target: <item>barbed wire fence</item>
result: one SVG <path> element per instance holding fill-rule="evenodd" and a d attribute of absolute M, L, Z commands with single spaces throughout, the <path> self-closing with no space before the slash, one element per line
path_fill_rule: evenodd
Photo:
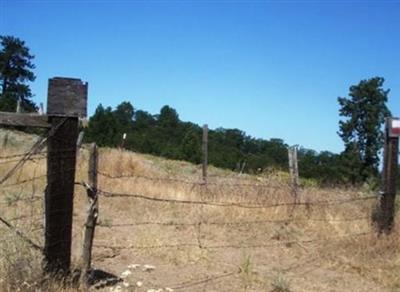
<path fill-rule="evenodd" d="M 265 197 L 261 200 L 251 200 L 245 195 L 254 191 L 256 195 L 284 190 L 290 194 L 292 185 L 284 183 L 274 184 L 267 182 L 238 182 L 231 178 L 214 176 L 215 181 L 209 176 L 198 181 L 194 180 L 187 180 L 175 177 L 157 177 L 134 173 L 120 173 L 114 174 L 98 169 L 98 151 L 96 145 L 92 145 L 89 150 L 88 182 L 76 182 L 74 184 L 85 188 L 88 200 L 88 211 L 84 226 L 83 245 L 80 266 L 82 267 L 81 282 L 88 283 L 90 275 L 93 247 L 98 248 L 109 249 L 115 252 L 121 250 L 136 250 L 190 248 L 198 248 L 202 250 L 239 249 L 262 249 L 274 247 L 285 247 L 293 245 L 302 246 L 316 244 L 322 245 L 327 243 L 363 237 L 376 232 L 371 228 L 364 231 L 351 231 L 341 235 L 321 238 L 287 239 L 264 238 L 262 243 L 256 242 L 234 243 L 223 241 L 211 243 L 203 238 L 206 230 L 212 226 L 219 228 L 244 226 L 248 227 L 267 224 L 283 224 L 305 222 L 354 222 L 371 220 L 371 213 L 361 217 L 352 217 L 336 219 L 296 216 L 293 208 L 334 208 L 348 205 L 365 203 L 374 204 L 381 199 L 375 195 L 350 196 L 346 198 L 318 200 L 302 200 L 299 188 L 292 200 L 282 201 L 272 197 Z M 0 221 L 8 230 L 19 238 L 34 250 L 44 253 L 46 247 L 31 238 L 14 223 L 22 220 L 31 219 L 40 224 L 33 229 L 44 233 L 43 214 L 34 213 L 33 203 L 41 202 L 43 206 L 46 190 L 36 190 L 35 182 L 44 180 L 49 175 L 33 173 L 32 177 L 20 179 L 18 173 L 27 163 L 39 164 L 42 160 L 47 159 L 48 150 L 44 150 L 47 140 L 57 133 L 58 129 L 65 123 L 67 119 L 61 119 L 46 134 L 33 144 L 29 151 L 23 153 L 0 156 L 0 165 L 13 164 L 0 179 L 0 185 L 3 191 L 8 188 L 23 187 L 31 182 L 33 191 L 28 194 L 22 192 L 11 197 L 3 196 L 4 200 L 0 200 L 0 207 L 17 207 L 20 202 L 31 204 L 31 213 L 7 218 L 0 214 Z M 163 204 L 167 206 L 189 206 L 199 208 L 199 214 L 196 218 L 164 221 L 129 221 L 116 224 L 105 224 L 98 220 L 101 201 L 111 199 L 138 200 L 156 204 Z M 158 226 L 162 228 L 170 226 L 190 226 L 194 228 L 192 241 L 150 245 L 94 243 L 95 227 L 110 228 L 143 226 Z M 284 218 L 249 220 L 210 220 L 207 215 L 207 207 L 217 208 L 224 212 L 229 209 L 239 209 L 245 212 L 262 211 L 286 207 L 290 209 Z M 146 182 L 153 185 L 157 183 L 187 185 L 191 191 L 195 190 L 196 197 L 178 198 L 172 194 L 166 194 L 143 192 L 128 192 L 115 190 L 119 184 L 124 184 L 122 180 L 126 180 L 144 184 Z M 192 281 L 187 281 L 170 286 L 176 289 L 182 289 L 241 273 L 240 268 L 230 272 Z M 75 154 L 76 148 L 66 149 L 51 149 L 54 154 L 69 156 Z M 98 176 L 110 181 L 115 188 L 108 188 L 98 183 Z M 51 208 L 51 214 L 65 214 L 65 208 Z M 75 166 L 59 170 L 61 172 L 75 172 Z M 230 196 L 218 196 L 224 190 L 228 190 Z M 15 176 L 16 180 L 9 182 Z M 233 194 L 232 189 L 238 190 Z"/>
<path fill-rule="evenodd" d="M 265 200 L 261 203 L 237 201 L 237 194 L 231 194 L 231 200 L 221 199 L 214 192 L 210 197 L 208 194 L 213 186 L 223 189 L 235 188 L 241 190 L 245 188 L 256 189 L 261 189 L 273 192 L 283 188 L 290 190 L 290 185 L 275 185 L 264 182 L 244 183 L 227 181 L 223 179 L 216 181 L 208 180 L 206 185 L 202 180 L 198 181 L 186 180 L 174 177 L 155 177 L 132 173 L 124 174 L 113 174 L 98 170 L 98 161 L 98 154 L 93 145 L 89 150 L 90 160 L 88 174 L 91 178 L 89 182 L 75 182 L 76 185 L 84 187 L 87 192 L 89 201 L 88 218 L 84 225 L 88 230 L 84 240 L 82 253 L 87 255 L 82 257 L 83 265 L 87 267 L 81 275 L 90 276 L 92 247 L 97 248 L 109 249 L 115 252 L 122 250 L 145 250 L 156 249 L 197 248 L 207 250 L 234 249 L 261 249 L 293 245 L 301 246 L 314 244 L 318 244 L 362 237 L 375 232 L 371 230 L 360 232 L 351 232 L 345 235 L 322 238 L 297 239 L 293 240 L 278 240 L 270 239 L 262 243 L 243 243 L 239 244 L 222 242 L 213 245 L 203 241 L 203 234 L 208 227 L 244 226 L 249 227 L 267 224 L 287 224 L 291 222 L 350 222 L 370 220 L 370 214 L 360 217 L 353 217 L 334 219 L 290 216 L 289 212 L 286 218 L 254 220 L 239 220 L 235 221 L 211 220 L 207 218 L 207 212 L 204 208 L 209 207 L 222 208 L 222 211 L 231 208 L 250 211 L 255 210 L 265 211 L 264 210 L 284 207 L 325 208 L 376 201 L 378 196 L 373 195 L 336 199 L 301 201 L 301 197 L 297 197 L 295 200 L 287 202 Z M 98 206 L 104 200 L 122 199 L 146 201 L 155 204 L 194 206 L 199 208 L 199 216 L 191 221 L 186 220 L 162 221 L 132 221 L 115 224 L 105 224 L 98 220 Z M 190 226 L 194 228 L 193 241 L 156 245 L 113 244 L 94 243 L 94 228 L 111 228 L 145 226 L 156 226 Z M 112 182 L 116 186 L 120 185 L 122 180 L 134 181 L 143 180 L 151 184 L 159 183 L 187 185 L 191 191 L 197 187 L 198 199 L 177 199 L 172 196 L 134 192 L 120 192 L 105 188 L 101 184 L 97 186 L 97 175 Z M 0 157 L 0 164 L 19 158 L 1 180 L 2 190 L 25 185 L 39 181 L 44 183 L 46 174 L 35 174 L 31 177 L 20 179 L 10 182 L 12 176 L 17 176 L 17 172 L 28 162 L 34 163 L 46 159 L 46 152 L 42 148 L 38 154 L 38 147 L 32 147 L 29 152 Z M 29 218 L 39 223 L 43 222 L 43 214 L 31 213 L 8 218 L 0 217 L 0 222 L 33 249 L 43 253 L 44 246 L 36 242 L 16 227 L 15 222 Z M 45 190 L 37 190 L 37 192 L 5 199 L 0 202 L 0 206 L 9 207 L 17 206 L 19 202 L 30 203 L 39 202 L 43 203 Z M 232 276 L 241 273 L 240 268 L 233 271 L 192 281 L 187 281 L 170 286 L 177 290 Z M 41 223 L 37 230 L 44 233 L 44 227 Z M 69 150 L 60 152 L 68 154 Z M 65 210 L 57 210 L 61 213 Z M 82 281 L 87 282 L 88 278 Z"/>
<path fill-rule="evenodd" d="M 371 214 L 355 217 L 349 216 L 337 219 L 298 216 L 294 214 L 293 207 L 306 209 L 315 208 L 340 208 L 344 206 L 365 203 L 372 206 L 377 202 L 378 196 L 365 194 L 359 195 L 349 194 L 348 198 L 317 200 L 302 200 L 298 189 L 296 196 L 292 196 L 290 183 L 286 184 L 274 185 L 267 182 L 229 182 L 224 178 L 218 181 L 206 180 L 187 180 L 175 177 L 159 177 L 133 173 L 110 173 L 106 171 L 93 168 L 89 170 L 92 183 L 76 182 L 76 184 L 85 188 L 90 195 L 91 199 L 89 210 L 93 210 L 91 224 L 90 223 L 91 233 L 90 246 L 97 249 L 110 249 L 114 256 L 123 250 L 140 250 L 190 248 L 197 248 L 208 251 L 226 249 L 240 250 L 257 249 L 267 249 L 273 247 L 284 247 L 296 245 L 302 247 L 309 245 L 323 245 L 329 243 L 355 239 L 374 234 L 371 222 Z M 252 228 L 258 225 L 273 224 L 286 225 L 290 223 L 310 222 L 345 223 L 357 222 L 368 221 L 368 228 L 362 231 L 354 230 L 340 235 L 336 235 L 320 238 L 316 237 L 300 239 L 278 239 L 270 237 L 262 238 L 262 242 L 233 243 L 224 241 L 213 243 L 204 240 L 204 233 L 209 227 L 220 228 L 244 226 Z M 189 206 L 198 208 L 198 217 L 189 219 L 184 217 L 171 220 L 135 220 L 135 214 L 127 221 L 114 224 L 98 220 L 98 204 L 102 205 L 104 200 L 119 200 L 117 199 L 147 202 L 157 210 L 156 204 L 162 204 L 168 206 Z M 115 244 L 94 240 L 94 228 L 134 228 L 140 226 L 177 227 L 193 227 L 192 240 L 187 242 L 169 242 L 164 244 L 146 245 L 133 244 L 126 242 Z M 251 220 L 209 220 L 206 207 L 218 208 L 223 212 L 229 209 L 238 209 L 250 214 L 255 210 L 262 212 L 272 209 L 287 207 L 289 211 L 279 213 L 288 215 L 282 218 Z M 145 184 L 154 185 L 161 182 L 166 185 L 186 185 L 189 191 L 196 190 L 197 199 L 192 196 L 188 199 L 182 198 L 178 199 L 172 194 L 166 194 L 143 192 L 124 192 L 113 190 L 127 182 L 135 184 Z M 213 192 L 212 186 L 216 186 L 220 190 L 234 188 L 239 192 L 245 188 L 256 189 L 260 188 L 267 192 L 273 192 L 283 188 L 289 195 L 290 201 L 282 201 L 271 198 L 267 198 L 258 202 L 245 202 L 240 194 L 231 194 L 228 199 Z M 241 272 L 239 268 L 234 271 L 217 275 L 212 275 L 207 278 L 170 285 L 174 289 L 178 290 L 196 285 L 200 285 L 213 280 L 232 276 Z M 108 182 L 113 186 L 111 189 L 97 183 L 97 176 L 101 177 L 100 182 Z M 98 159 L 98 153 L 90 152 L 96 156 L 91 159 Z M 94 211 L 93 202 L 97 203 Z M 237 196 L 241 198 L 238 202 Z"/>
<path fill-rule="evenodd" d="M 43 221 L 42 225 L 44 244 L 37 243 L 18 227 L 18 222 L 29 218 L 28 214 L 21 214 L 12 218 L 6 218 L 7 211 L 1 213 L 1 224 L 29 245 L 43 254 L 43 269 L 45 274 L 49 275 L 66 276 L 70 275 L 72 237 L 74 186 L 76 169 L 77 153 L 76 145 L 79 139 L 79 119 L 86 116 L 88 84 L 79 79 L 57 77 L 49 79 L 48 87 L 47 114 L 29 113 L 18 113 L 0 112 L 0 125 L 15 127 L 35 127 L 47 129 L 45 134 L 38 139 L 27 152 L 0 156 L 0 166 L 7 169 L 0 179 L 1 190 L 8 192 L 7 196 L 2 196 L 0 206 L 9 206 L 14 203 L 16 209 L 23 209 L 20 201 L 31 207 L 30 213 L 31 217 L 38 216 L 33 209 L 42 210 Z M 42 159 L 46 159 L 46 174 L 36 174 L 36 167 L 30 177 L 21 179 L 22 169 L 29 161 L 40 166 Z M 30 183 L 33 187 L 30 196 L 26 194 L 25 186 Z M 43 183 L 42 190 L 38 190 L 35 183 L 47 177 Z M 8 133 L 3 142 L 3 148 L 7 145 Z M 42 209 L 33 203 L 42 202 Z M 10 181 L 10 177 L 16 177 L 15 181 Z"/>
<path fill-rule="evenodd" d="M 44 212 L 43 208 L 48 174 L 36 174 L 36 170 L 27 179 L 25 174 L 23 179 L 20 179 L 21 174 L 18 174 L 18 171 L 22 171 L 27 162 L 44 165 L 43 160 L 47 159 L 47 151 L 44 150 L 46 141 L 56 132 L 58 127 L 54 127 L 43 136 L 39 138 L 37 142 L 33 144 L 29 151 L 23 153 L 4 155 L 0 156 L 0 163 L 5 169 L 7 165 L 11 165 L 5 173 L 0 179 L 1 193 L 0 208 L 4 208 L 1 212 L 0 221 L 5 227 L 34 249 L 43 253 L 44 249 L 43 244 L 36 243 L 23 232 L 17 226 L 20 221 L 24 223 L 29 219 L 31 223 L 33 222 L 41 224 L 32 231 L 41 231 L 43 236 L 44 230 Z M 4 214 L 8 214 L 7 210 L 14 210 L 19 213 L 17 216 L 6 218 Z M 30 210 L 18 210 L 20 203 L 30 204 Z M 61 154 L 67 154 L 76 151 L 76 149 L 65 149 L 67 150 L 55 151 Z M 63 209 L 57 210 L 53 209 L 53 212 L 63 212 Z M 86 150 L 83 146 L 77 150 Z M 20 188 L 20 192 L 15 192 L 16 188 Z M 65 169 L 62 171 L 69 171 L 73 169 Z M 30 186 L 33 191 L 27 191 Z M 38 188 L 38 184 L 42 186 Z M 34 203 L 41 203 L 38 205 Z M 17 177 L 13 180 L 11 179 Z"/>
<path fill-rule="evenodd" d="M 16 175 L 17 171 L 21 170 L 28 161 L 36 163 L 47 158 L 43 149 L 46 145 L 46 141 L 57 131 L 58 127 L 54 127 L 36 141 L 27 152 L 0 156 L 0 165 L 7 165 L 11 164 L 11 166 L 1 178 L 0 181 L 0 185 L 3 193 L 2 196 L 3 200 L 0 201 L 0 205 L 8 208 L 22 202 L 33 204 L 34 202 L 39 201 L 43 202 L 44 195 L 43 194 L 43 189 L 42 192 L 27 194 L 24 191 L 25 187 L 18 195 L 8 196 L 3 192 L 11 187 L 24 186 L 28 183 L 32 183 L 32 185 L 37 181 L 46 178 L 46 175 L 33 176 L 22 180 L 17 179 L 13 182 L 6 184 L 7 181 L 12 177 Z M 0 218 L 1 223 L 9 229 L 13 233 L 35 250 L 43 252 L 43 246 L 36 243 L 14 225 L 10 222 L 18 222 L 19 220 L 23 220 L 35 218 L 36 217 L 31 211 L 31 214 L 25 214 L 15 217 L 7 219 L 2 216 Z M 0 213 L 4 215 L 4 211 Z"/>
<path fill-rule="evenodd" d="M 45 258 L 46 238 L 46 206 L 45 201 L 48 182 L 48 177 L 54 175 L 54 170 L 50 175 L 46 166 L 48 161 L 48 151 L 45 147 L 45 143 L 50 137 L 56 133 L 58 128 L 56 125 L 43 136 L 39 138 L 27 152 L 15 154 L 7 154 L 0 156 L 0 165 L 5 173 L 0 179 L 0 218 L 1 236 L 3 243 L 0 247 L 2 250 L 0 259 L 8 262 L 14 258 L 22 257 L 27 255 L 25 247 L 38 253 L 43 260 L 42 264 L 46 264 Z M 88 150 L 85 145 L 77 145 L 70 149 L 67 148 L 59 150 L 53 149 L 53 154 L 68 156 L 77 152 L 84 152 Z M 65 214 L 65 207 L 57 208 L 53 206 L 51 210 L 52 215 Z M 75 173 L 76 167 L 59 169 L 60 172 L 71 172 Z M 14 151 L 13 147 L 8 148 L 3 146 L 3 153 L 12 152 Z M 72 234 L 74 240 L 79 239 L 76 234 Z M 40 168 L 39 172 L 36 170 Z"/>

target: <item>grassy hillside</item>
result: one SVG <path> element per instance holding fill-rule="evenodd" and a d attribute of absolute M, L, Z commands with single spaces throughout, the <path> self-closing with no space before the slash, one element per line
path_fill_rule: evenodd
<path fill-rule="evenodd" d="M 300 191 L 296 206 L 286 173 L 271 171 L 254 176 L 241 174 L 210 167 L 208 185 L 201 184 L 201 166 L 115 149 L 101 148 L 100 152 L 99 179 L 100 199 L 99 221 L 96 231 L 93 254 L 93 266 L 121 277 L 123 281 L 111 287 L 101 288 L 108 291 L 213 291 L 400 291 L 400 237 L 399 216 L 396 217 L 397 224 L 392 235 L 377 237 L 369 217 L 376 203 L 375 199 L 369 199 L 373 194 L 365 190 L 317 188 L 308 183 Z M 45 187 L 46 160 L 41 155 L 29 162 L 1 187 L 0 214 L 37 244 L 43 246 L 43 191 Z M 40 279 L 41 255 L 0 223 L 0 291 L 33 291 L 42 285 Z M 75 196 L 73 251 L 74 263 L 79 262 L 82 228 L 86 211 L 86 191 L 77 184 Z M 8 146 L 1 148 L 0 158 L 26 151 L 37 137 L 10 131 Z M 88 151 L 81 149 L 77 165 L 76 182 L 87 181 Z M 0 162 L 0 173 L 5 174 L 19 158 L 2 158 Z M 3 142 L 4 129 L 0 134 L 0 142 Z M 57 290 L 61 287 L 51 286 L 48 290 Z"/>

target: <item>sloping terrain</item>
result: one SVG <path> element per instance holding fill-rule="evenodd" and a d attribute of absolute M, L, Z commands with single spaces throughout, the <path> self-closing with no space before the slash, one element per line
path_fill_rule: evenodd
<path fill-rule="evenodd" d="M 377 237 L 370 218 L 376 203 L 374 194 L 366 190 L 337 188 L 325 189 L 303 185 L 296 201 L 286 173 L 276 171 L 254 175 L 243 175 L 210 167 L 207 185 L 201 180 L 201 167 L 180 161 L 173 161 L 117 149 L 101 149 L 99 165 L 99 219 L 95 237 L 92 263 L 95 268 L 120 276 L 123 281 L 102 289 L 117 291 L 400 291 L 400 263 L 399 224 L 391 235 Z M 43 245 L 43 192 L 46 182 L 46 164 L 45 155 L 38 155 L 6 182 L 1 188 L 0 214 L 38 245 Z M 22 291 L 36 288 L 41 259 L 36 251 L 0 224 L 1 243 L 0 276 L 3 290 L 15 290 L 16 285 Z M 8 144 L 1 148 L 0 173 L 5 174 L 19 158 L 10 156 L 27 150 L 37 137 L 9 131 Z M 79 261 L 82 229 L 87 207 L 86 191 L 77 184 L 75 196 L 73 252 L 75 264 Z M 88 151 L 83 147 L 78 156 L 76 182 L 87 182 Z M 0 144 L 4 139 L 4 129 L 0 134 Z"/>

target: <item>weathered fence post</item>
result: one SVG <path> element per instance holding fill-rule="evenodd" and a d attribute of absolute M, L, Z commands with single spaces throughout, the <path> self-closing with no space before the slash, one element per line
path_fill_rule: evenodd
<path fill-rule="evenodd" d="M 298 160 L 297 157 L 297 146 L 292 146 L 288 148 L 289 168 L 290 177 L 291 181 L 291 185 L 293 190 L 293 194 L 296 199 L 297 199 L 299 182 Z"/>
<path fill-rule="evenodd" d="M 127 136 L 127 134 L 125 133 L 123 133 L 121 143 L 119 148 L 122 149 L 124 149 Z"/>
<path fill-rule="evenodd" d="M 78 116 L 86 116 L 87 84 L 78 79 L 66 78 L 54 78 L 49 80 L 48 95 L 48 103 L 47 108 L 49 120 L 52 127 L 57 129 L 53 135 L 49 137 L 47 147 L 48 154 L 47 159 L 47 185 L 45 197 L 45 236 L 44 259 L 44 271 L 50 274 L 65 275 L 69 274 L 71 257 L 72 224 L 73 216 L 73 200 L 75 177 L 76 149 L 76 145 L 78 134 Z"/>
<path fill-rule="evenodd" d="M 208 161 L 208 126 L 206 123 L 203 127 L 202 147 L 203 158 L 202 169 L 202 175 L 203 183 L 207 184 L 207 179 L 208 173 L 207 175 Z"/>
<path fill-rule="evenodd" d="M 16 109 L 16 113 L 21 113 L 22 111 L 21 105 L 21 101 L 20 97 L 17 101 Z"/>
<path fill-rule="evenodd" d="M 98 215 L 98 207 L 97 184 L 98 154 L 98 149 L 95 143 L 92 143 L 90 149 L 90 153 L 88 170 L 89 186 L 87 187 L 88 203 L 87 217 L 84 227 L 82 255 L 81 278 L 81 283 L 84 285 L 88 285 L 88 281 L 90 277 L 89 273 L 91 268 L 91 258 L 93 242 Z"/>
<path fill-rule="evenodd" d="M 39 111 L 39 115 L 44 115 L 44 108 L 43 103 L 40 103 Z"/>
<path fill-rule="evenodd" d="M 78 136 L 76 145 L 77 149 L 78 152 L 80 147 L 81 148 L 83 141 L 84 135 L 84 131 L 81 131 Z"/>
<path fill-rule="evenodd" d="M 391 232 L 394 224 L 395 207 L 396 189 L 396 185 L 398 162 L 399 134 L 400 136 L 400 120 L 396 118 L 387 118 L 386 121 L 384 153 L 383 178 L 383 193 L 380 198 L 377 222 L 379 233 L 385 232 L 387 234 Z"/>

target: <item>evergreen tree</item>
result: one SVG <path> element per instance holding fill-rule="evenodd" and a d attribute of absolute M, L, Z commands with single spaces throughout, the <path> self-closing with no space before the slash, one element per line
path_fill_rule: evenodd
<path fill-rule="evenodd" d="M 127 147 L 130 149 L 145 153 L 155 154 L 158 155 L 156 142 L 157 136 L 155 132 L 156 119 L 149 113 L 145 111 L 141 110 L 136 110 L 134 114 L 133 132 L 130 134 L 128 134 L 128 143 Z"/>
<path fill-rule="evenodd" d="M 30 54 L 29 49 L 22 40 L 11 36 L 0 36 L 0 42 L 1 46 L 0 55 L 0 84 L 1 88 L 0 103 L 0 110 L 5 111 L 16 111 L 17 101 L 21 100 L 21 106 L 24 111 L 32 112 L 38 109 L 31 99 L 32 95 L 30 88 L 26 83 L 34 81 L 36 77 L 31 70 L 35 68 L 34 64 L 32 62 L 34 56 Z"/>
<path fill-rule="evenodd" d="M 350 87 L 349 98 L 339 96 L 338 100 L 340 107 L 340 116 L 347 118 L 339 122 L 340 131 L 338 133 L 344 142 L 345 148 L 342 156 L 345 162 L 345 166 L 352 182 L 363 182 L 370 178 L 378 176 L 379 152 L 383 144 L 383 133 L 381 129 L 384 122 L 385 117 L 390 116 L 390 112 L 386 105 L 388 98 L 389 90 L 383 90 L 384 79 L 380 77 L 376 77 L 367 80 L 363 80 L 357 85 Z"/>
<path fill-rule="evenodd" d="M 158 154 L 165 157 L 173 159 L 178 159 L 181 157 L 180 152 L 180 148 L 179 146 L 182 140 L 183 129 L 180 127 L 181 125 L 178 114 L 176 110 L 166 105 L 161 108 L 160 113 L 157 117 L 157 126 L 156 133 L 157 131 L 158 149 Z"/>
<path fill-rule="evenodd" d="M 121 133 L 118 122 L 112 111 L 111 107 L 104 108 L 101 104 L 96 108 L 94 115 L 89 119 L 89 125 L 86 131 L 85 139 L 89 142 L 96 142 L 100 146 L 111 146 L 115 147 L 120 143 L 121 137 Z"/>
<path fill-rule="evenodd" d="M 179 117 L 175 109 L 172 108 L 166 105 L 161 108 L 160 113 L 158 117 L 158 124 L 165 129 L 171 129 L 176 128 L 179 122 Z"/>
<path fill-rule="evenodd" d="M 113 114 L 118 124 L 119 132 L 122 133 L 128 133 L 132 131 L 133 126 L 134 112 L 134 108 L 130 102 L 121 102 L 123 103 L 119 104 L 113 112 Z"/>
<path fill-rule="evenodd" d="M 186 133 L 183 138 L 181 146 L 182 159 L 185 160 L 192 162 L 197 164 L 201 162 L 202 155 L 201 146 L 201 141 L 199 133 L 193 128 L 190 128 Z"/>
<path fill-rule="evenodd" d="M 135 120 L 134 125 L 136 130 L 146 129 L 150 127 L 155 125 L 156 121 L 154 117 L 149 113 L 145 111 L 141 110 L 138 110 L 135 112 L 134 119 Z"/>

